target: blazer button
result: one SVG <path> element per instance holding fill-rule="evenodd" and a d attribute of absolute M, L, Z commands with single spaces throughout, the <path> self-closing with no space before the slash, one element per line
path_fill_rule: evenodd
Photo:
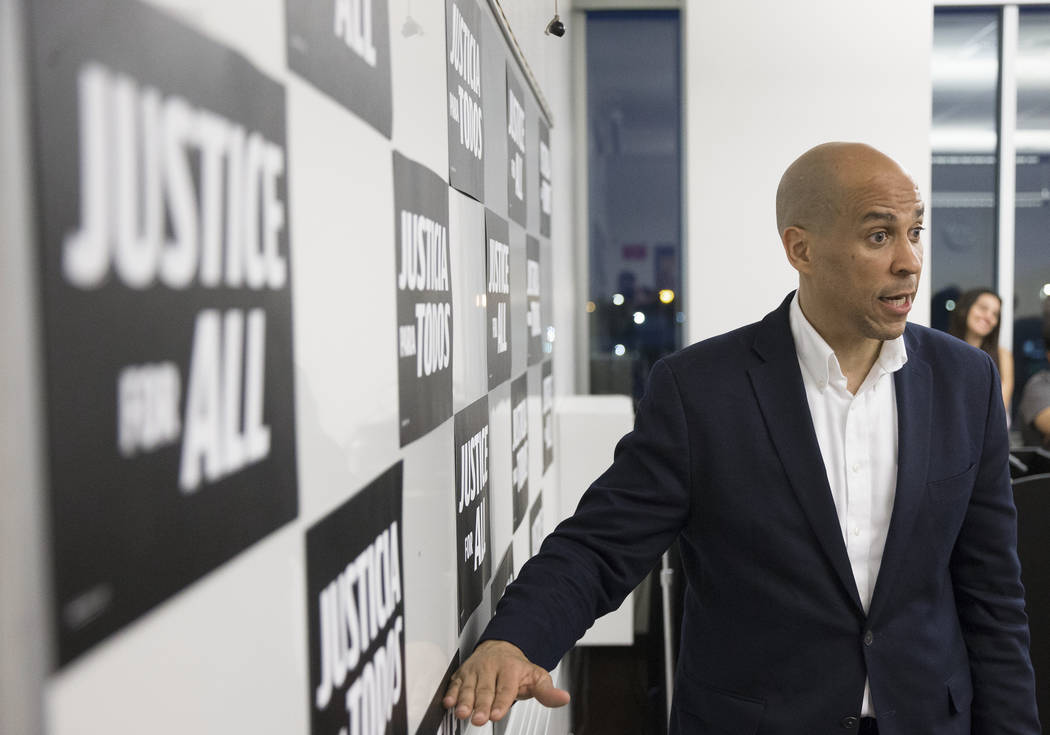
<path fill-rule="evenodd" d="M 839 724 L 846 729 L 856 729 L 859 723 L 859 718 L 852 716 L 843 717 Z"/>
<path fill-rule="evenodd" d="M 866 630 L 863 637 L 863 642 L 865 646 L 870 646 L 873 644 L 874 638 L 873 632 L 870 630 Z"/>

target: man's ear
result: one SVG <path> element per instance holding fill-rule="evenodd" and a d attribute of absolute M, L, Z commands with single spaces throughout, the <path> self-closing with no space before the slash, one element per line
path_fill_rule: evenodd
<path fill-rule="evenodd" d="M 781 237 L 784 249 L 791 266 L 801 273 L 810 273 L 812 258 L 811 248 L 812 244 L 812 234 L 800 226 L 789 226 L 783 230 Z"/>

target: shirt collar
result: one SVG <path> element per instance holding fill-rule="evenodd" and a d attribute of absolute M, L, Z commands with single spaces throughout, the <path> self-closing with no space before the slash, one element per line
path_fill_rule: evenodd
<path fill-rule="evenodd" d="M 829 383 L 840 381 L 844 386 L 846 380 L 834 352 L 801 311 L 797 290 L 789 307 L 789 322 L 799 361 L 803 368 L 817 385 L 822 393 Z M 864 382 L 876 381 L 883 375 L 896 372 L 908 361 L 903 335 L 894 339 L 884 341 L 876 361 Z"/>

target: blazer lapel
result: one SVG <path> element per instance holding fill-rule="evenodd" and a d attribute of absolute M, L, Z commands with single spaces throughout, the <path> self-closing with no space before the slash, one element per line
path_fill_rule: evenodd
<path fill-rule="evenodd" d="M 782 305 L 763 320 L 755 340 L 754 349 L 765 361 L 749 369 L 749 375 L 766 425 L 790 483 L 827 557 L 847 593 L 858 609 L 862 607 L 845 546 L 838 517 L 812 421 L 788 317 L 791 295 Z"/>
<path fill-rule="evenodd" d="M 932 375 L 930 367 L 917 353 L 914 343 L 906 334 L 908 361 L 894 376 L 898 419 L 898 467 L 896 488 L 892 513 L 882 560 L 868 616 L 877 614 L 889 594 L 889 589 L 904 558 L 910 536 L 924 493 L 927 477 L 932 406 Z"/>

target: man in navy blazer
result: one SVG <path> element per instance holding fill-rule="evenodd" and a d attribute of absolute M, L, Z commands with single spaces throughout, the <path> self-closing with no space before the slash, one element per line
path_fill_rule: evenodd
<path fill-rule="evenodd" d="M 777 196 L 777 221 L 786 255 L 799 274 L 799 289 L 760 322 L 696 344 L 656 363 L 633 430 L 618 444 L 612 466 L 586 492 L 575 514 L 552 533 L 505 594 L 477 649 L 454 676 L 444 703 L 477 725 L 504 717 L 515 698 L 535 697 L 549 707 L 569 701 L 546 674 L 598 616 L 617 607 L 677 537 L 687 582 L 670 731 L 676 733 L 796 734 L 862 732 L 887 735 L 1038 734 L 1039 729 L 1016 542 L 1016 522 L 1008 469 L 1008 439 L 997 374 L 988 356 L 943 333 L 905 323 L 921 273 L 923 203 L 913 179 L 892 159 L 862 144 L 830 143 L 805 152 L 784 174 Z"/>

